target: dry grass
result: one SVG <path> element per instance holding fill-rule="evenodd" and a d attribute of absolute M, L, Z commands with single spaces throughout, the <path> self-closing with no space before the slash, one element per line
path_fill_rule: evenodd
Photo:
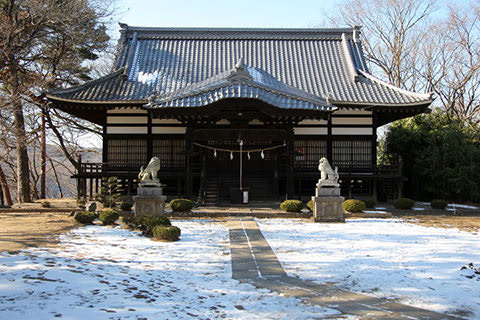
<path fill-rule="evenodd" d="M 480 229 L 480 216 L 462 216 L 440 215 L 406 215 L 402 216 L 398 216 L 408 222 L 430 227 L 451 228 L 457 228 L 464 231 L 473 232 L 478 232 Z"/>
<path fill-rule="evenodd" d="M 78 225 L 74 219 L 66 212 L 55 212 L 41 213 L 37 212 L 21 213 L 16 213 L 0 212 L 0 252 L 5 251 L 17 251 L 23 248 L 30 247 L 49 246 L 53 246 L 57 244 L 56 236 L 60 234 L 68 231 Z"/>

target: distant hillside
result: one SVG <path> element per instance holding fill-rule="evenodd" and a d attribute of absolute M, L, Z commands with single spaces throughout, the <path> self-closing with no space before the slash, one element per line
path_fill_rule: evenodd
<path fill-rule="evenodd" d="M 46 198 L 59 198 L 63 192 L 63 197 L 76 197 L 76 180 L 70 177 L 77 171 L 69 161 L 68 161 L 63 152 L 58 146 L 49 144 L 47 147 L 47 151 L 48 157 L 52 159 L 51 163 L 47 158 L 46 170 L 47 168 L 46 183 Z M 81 153 L 83 162 L 99 163 L 102 159 L 102 148 L 91 148 Z M 2 163 L 2 167 L 9 181 L 10 191 L 12 198 L 16 198 L 16 189 L 15 174 L 8 165 Z M 32 172 L 32 177 L 35 177 L 40 174 L 40 150 L 29 149 L 30 163 L 30 167 L 34 164 L 37 168 Z M 15 159 L 14 155 L 10 154 L 8 156 L 10 162 L 14 163 Z M 38 179 L 36 186 L 37 190 L 40 191 L 40 180 Z M 52 163 L 55 170 L 55 172 L 52 167 Z"/>

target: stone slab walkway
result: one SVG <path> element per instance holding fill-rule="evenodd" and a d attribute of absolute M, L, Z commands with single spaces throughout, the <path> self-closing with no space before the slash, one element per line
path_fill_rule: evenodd
<path fill-rule="evenodd" d="M 327 307 L 338 310 L 344 315 L 353 315 L 363 319 L 418 319 L 422 320 L 433 319 L 459 319 L 450 316 L 393 302 L 390 300 L 349 292 L 330 284 L 321 284 L 292 277 L 286 274 L 276 256 L 261 232 L 253 218 L 243 217 L 230 217 L 226 223 L 229 230 L 232 261 L 232 277 L 242 282 L 250 283 L 260 288 L 265 288 L 283 295 L 296 297 L 307 303 Z"/>

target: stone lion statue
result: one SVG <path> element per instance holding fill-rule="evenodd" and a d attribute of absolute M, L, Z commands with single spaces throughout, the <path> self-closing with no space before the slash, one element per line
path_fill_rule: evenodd
<path fill-rule="evenodd" d="M 339 186 L 338 182 L 339 176 L 337 167 L 336 166 L 335 171 L 324 156 L 319 160 L 319 164 L 318 169 L 321 173 L 321 177 L 319 181 L 318 182 L 318 186 Z"/>
<path fill-rule="evenodd" d="M 157 157 L 152 157 L 145 170 L 143 166 L 140 168 L 140 172 L 138 175 L 138 179 L 142 182 L 154 181 L 158 181 L 157 176 L 158 172 L 160 169 L 160 159 Z"/>

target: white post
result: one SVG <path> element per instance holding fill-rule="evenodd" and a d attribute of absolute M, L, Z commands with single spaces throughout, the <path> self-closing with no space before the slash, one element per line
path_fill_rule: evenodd
<path fill-rule="evenodd" d="M 242 181 L 243 169 L 243 158 L 242 154 L 243 144 L 243 140 L 240 140 L 240 158 L 240 191 L 244 190 L 243 189 Z"/>

